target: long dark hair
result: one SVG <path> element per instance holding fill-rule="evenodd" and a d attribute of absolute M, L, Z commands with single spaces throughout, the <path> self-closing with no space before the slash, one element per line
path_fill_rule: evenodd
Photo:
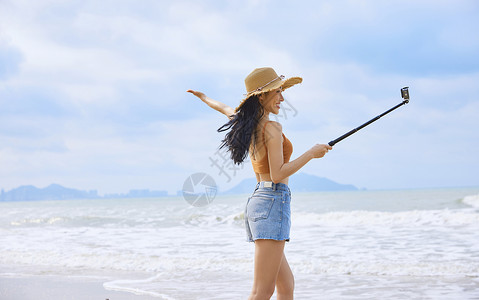
<path fill-rule="evenodd" d="M 230 153 L 231 157 L 235 164 L 241 164 L 245 159 L 248 153 L 253 134 L 256 141 L 257 136 L 256 129 L 259 122 L 264 114 L 264 110 L 261 104 L 260 104 L 258 95 L 253 95 L 244 102 L 232 119 L 217 130 L 219 132 L 230 130 L 222 141 L 220 148 L 221 149 L 226 147 Z"/>

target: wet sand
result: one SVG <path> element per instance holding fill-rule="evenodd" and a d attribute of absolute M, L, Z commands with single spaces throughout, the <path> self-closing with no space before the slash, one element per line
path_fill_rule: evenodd
<path fill-rule="evenodd" d="M 0 299 L 5 300 L 91 300 L 157 300 L 162 298 L 149 296 L 137 295 L 131 293 L 106 290 L 103 286 L 103 282 L 101 279 L 64 277 L 60 276 L 29 276 L 25 277 L 0 277 Z"/>

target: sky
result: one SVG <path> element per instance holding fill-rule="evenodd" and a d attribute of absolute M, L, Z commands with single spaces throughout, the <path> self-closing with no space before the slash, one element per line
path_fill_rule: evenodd
<path fill-rule="evenodd" d="M 326 143 L 401 102 L 400 89 L 409 85 L 411 102 L 338 144 L 324 158 L 313 160 L 299 171 L 361 188 L 380 189 L 479 186 L 479 17 L 479 2 L 473 0 L 437 1 L 316 1 L 183 1 L 130 1 L 0 0 L 0 188 L 7 190 L 23 185 L 47 186 L 52 183 L 85 190 L 97 190 L 101 194 L 126 192 L 131 189 L 165 190 L 174 195 L 193 173 L 209 174 L 222 192 L 254 176 L 250 162 L 235 168 L 224 151 L 217 150 L 225 134 L 216 132 L 228 119 L 188 93 L 187 89 L 201 90 L 212 98 L 236 108 L 245 93 L 244 79 L 254 68 L 269 66 L 287 77 L 301 76 L 304 82 L 284 92 L 285 101 L 277 119 L 294 147 L 293 160 L 317 143 Z"/>

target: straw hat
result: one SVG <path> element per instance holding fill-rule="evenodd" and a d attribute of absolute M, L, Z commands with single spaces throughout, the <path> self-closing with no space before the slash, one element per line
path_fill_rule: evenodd
<path fill-rule="evenodd" d="M 254 95 L 257 95 L 271 91 L 280 87 L 284 90 L 294 85 L 302 82 L 302 77 L 293 77 L 283 80 L 285 77 L 282 75 L 278 76 L 274 69 L 269 67 L 265 67 L 263 68 L 258 68 L 252 71 L 245 79 L 245 85 L 247 93 L 245 94 L 245 98 L 241 101 L 240 105 L 235 109 L 235 113 L 238 111 L 248 98 Z"/>

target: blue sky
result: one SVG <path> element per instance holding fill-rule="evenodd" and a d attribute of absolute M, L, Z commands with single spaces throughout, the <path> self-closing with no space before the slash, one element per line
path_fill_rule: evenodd
<path fill-rule="evenodd" d="M 270 66 L 286 76 L 303 76 L 304 82 L 284 92 L 287 103 L 278 119 L 294 146 L 293 159 L 317 143 L 326 143 L 400 102 L 400 87 L 410 86 L 411 102 L 341 143 L 323 159 L 313 161 L 303 168 L 303 172 L 370 189 L 470 186 L 479 186 L 479 34 L 479 3 L 475 1 L 119 1 L 2 0 L 0 6 L 0 187 L 7 190 L 27 183 L 42 187 L 52 183 L 83 189 L 97 189 L 100 194 L 144 188 L 177 192 L 189 175 L 198 172 L 210 173 L 222 191 L 253 175 L 250 164 L 233 171 L 217 149 L 223 136 L 215 131 L 227 120 L 186 92 L 189 88 L 203 91 L 211 97 L 236 107 L 244 93 L 244 77 L 256 67 Z M 212 160 L 221 163 L 221 169 L 212 165 Z"/>

